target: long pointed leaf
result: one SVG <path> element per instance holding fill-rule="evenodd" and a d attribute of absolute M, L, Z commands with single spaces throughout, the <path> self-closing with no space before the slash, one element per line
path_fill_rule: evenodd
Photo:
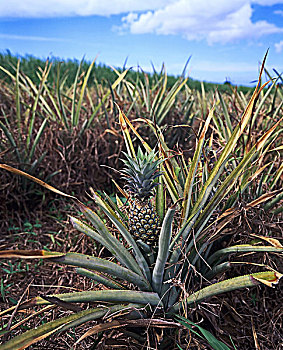
<path fill-rule="evenodd" d="M 101 273 L 95 272 L 82 268 L 78 268 L 77 267 L 76 272 L 83 276 L 87 277 L 97 282 L 102 284 L 107 287 L 113 289 L 125 289 L 122 285 L 118 283 L 114 280 L 109 278 L 108 276 L 104 275 Z"/>
<path fill-rule="evenodd" d="M 145 305 L 149 304 L 150 305 L 155 306 L 159 305 L 162 306 L 160 299 L 157 293 L 147 292 L 128 290 L 118 290 L 94 290 L 79 292 L 68 293 L 52 295 L 47 295 L 50 297 L 50 301 L 43 297 L 36 297 L 23 303 L 20 307 L 25 308 L 38 305 L 47 305 L 52 304 L 52 297 L 64 302 L 69 303 L 83 303 L 96 302 L 119 303 L 130 303 L 132 302 Z"/>
<path fill-rule="evenodd" d="M 46 259 L 63 256 L 65 255 L 65 253 L 53 252 L 41 250 L 3 250 L 1 251 L 0 252 L 0 258 L 12 258 L 31 259 L 37 259 L 35 258 L 41 259 L 46 258 Z"/>
<path fill-rule="evenodd" d="M 5 164 L 0 164 L 0 168 L 4 169 L 13 173 L 19 175 L 23 176 L 35 182 L 49 190 L 53 192 L 61 195 L 67 197 L 78 200 L 76 198 L 76 197 L 69 195 L 59 190 L 58 190 L 52 186 L 37 178 L 28 174 L 28 173 L 22 171 Z"/>
<path fill-rule="evenodd" d="M 90 309 L 79 312 L 44 324 L 36 328 L 30 330 L 12 339 L 6 343 L 1 346 L 1 350 L 21 350 L 25 349 L 29 346 L 45 338 L 52 334 L 60 332 L 87 322 L 101 318 L 108 314 L 110 315 L 118 311 L 122 311 L 128 307 L 124 305 L 118 305 L 112 307 L 106 308 L 108 307 Z M 133 305 L 138 308 L 138 305 Z"/>
<path fill-rule="evenodd" d="M 85 234 L 89 236 L 100 243 L 108 249 L 117 259 L 120 262 L 125 266 L 133 271 L 138 274 L 143 275 L 138 265 L 130 254 L 126 249 L 115 237 L 111 235 L 109 231 L 106 239 L 105 235 L 107 229 L 104 225 L 105 230 L 103 231 L 104 235 L 101 235 L 102 230 L 97 232 L 87 225 L 81 221 L 75 218 L 71 217 L 71 221 L 74 227 Z M 96 218 L 96 222 L 98 222 L 98 218 Z M 96 217 L 93 214 L 92 217 Z M 98 226 L 100 228 L 103 226 Z"/>
<path fill-rule="evenodd" d="M 231 291 L 242 288 L 255 286 L 261 283 L 268 284 L 271 286 L 274 284 L 277 284 L 282 276 L 280 273 L 272 271 L 265 271 L 237 277 L 219 282 L 211 285 L 200 290 L 194 293 L 187 298 L 183 301 L 176 304 L 171 308 L 170 313 L 175 313 L 179 311 L 182 307 L 183 302 L 185 302 L 189 305 L 193 304 L 198 303 L 205 299 L 222 293 Z"/>
<path fill-rule="evenodd" d="M 210 332 L 191 321 L 179 315 L 176 315 L 177 318 L 179 322 L 183 325 L 188 328 L 199 336 L 203 339 L 203 337 L 193 330 L 191 326 L 193 326 L 197 328 L 202 334 L 214 350 L 230 350 L 228 346 L 222 342 L 216 339 Z"/>
<path fill-rule="evenodd" d="M 138 264 L 137 264 L 132 256 L 124 246 L 117 238 L 112 235 L 106 226 L 97 214 L 89 208 L 82 203 L 78 203 L 80 209 L 84 214 L 90 221 L 94 226 L 102 237 L 107 241 L 107 243 L 111 245 L 116 252 L 116 254 L 122 258 L 126 262 L 126 266 L 135 272 L 141 275 L 141 270 Z"/>
<path fill-rule="evenodd" d="M 66 265 L 69 265 L 81 267 L 108 274 L 119 278 L 127 281 L 136 285 L 143 290 L 150 290 L 151 288 L 147 280 L 143 277 L 130 270 L 119 265 L 115 263 L 102 259 L 77 253 L 67 253 L 64 256 L 56 258 L 51 258 L 48 260 L 58 263 L 62 263 Z"/>
<path fill-rule="evenodd" d="M 208 261 L 208 264 L 212 265 L 215 261 L 219 262 L 220 258 L 224 258 L 226 256 L 230 254 L 242 253 L 251 252 L 268 252 L 279 253 L 283 253 L 283 248 L 278 247 L 266 246 L 258 246 L 246 244 L 245 245 L 241 245 L 231 246 L 217 251 L 209 257 Z"/>
<path fill-rule="evenodd" d="M 130 270 L 115 263 L 99 258 L 77 253 L 63 253 L 53 252 L 41 250 L 5 250 L 0 252 L 0 258 L 21 258 L 25 259 L 46 258 L 51 262 L 80 267 L 108 274 L 115 277 L 122 279 L 134 284 L 139 287 L 143 290 L 150 290 L 151 288 L 147 280 L 141 276 Z"/>
<path fill-rule="evenodd" d="M 76 112 L 75 112 L 73 125 L 78 125 L 79 120 L 79 116 L 83 99 L 85 91 L 90 74 L 96 60 L 96 57 L 90 65 L 87 72 L 85 77 L 83 83 L 80 94 L 79 99 L 77 106 Z"/>
<path fill-rule="evenodd" d="M 192 189 L 196 172 L 197 170 L 198 164 L 201 154 L 205 138 L 206 133 L 208 129 L 210 122 L 215 110 L 214 106 L 210 111 L 205 123 L 201 134 L 197 143 L 196 149 L 191 163 L 188 176 L 187 176 L 185 185 L 184 190 L 183 212 L 182 216 L 185 221 L 188 219 Z M 174 244 L 174 242 L 171 243 Z"/>
<path fill-rule="evenodd" d="M 160 294 L 163 281 L 163 278 L 165 267 L 169 253 L 169 248 L 171 237 L 172 231 L 172 227 L 173 219 L 175 211 L 175 207 L 169 208 L 164 219 L 159 237 L 158 253 L 155 266 L 153 272 L 152 278 L 152 282 L 153 290 Z"/>

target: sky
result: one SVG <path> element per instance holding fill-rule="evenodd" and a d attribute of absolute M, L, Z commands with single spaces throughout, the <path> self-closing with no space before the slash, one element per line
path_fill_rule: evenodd
<path fill-rule="evenodd" d="M 97 57 L 97 62 L 109 66 L 122 67 L 126 61 L 126 67 L 141 67 L 144 71 L 152 72 L 152 63 L 158 72 L 164 62 L 168 74 L 177 75 L 181 74 L 187 60 L 191 57 L 186 75 L 195 79 L 220 83 L 228 80 L 237 85 L 251 85 L 258 77 L 259 66 L 268 48 L 267 68 L 272 74 L 272 68 L 283 73 L 283 0 L 212 0 L 79 0 L 0 0 L 0 52 L 4 53 L 7 49 L 13 54 L 23 56 L 29 54 L 43 59 L 54 57 L 62 59 L 84 59 L 91 61 Z"/>

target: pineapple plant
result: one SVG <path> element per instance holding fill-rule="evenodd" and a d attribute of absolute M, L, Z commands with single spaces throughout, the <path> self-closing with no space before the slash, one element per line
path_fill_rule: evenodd
<path fill-rule="evenodd" d="M 147 328 L 157 326 L 176 329 L 175 314 L 188 314 L 188 308 L 208 298 L 233 290 L 264 284 L 271 287 L 278 283 L 283 274 L 267 266 L 267 271 L 253 272 L 228 279 L 215 281 L 215 276 L 233 268 L 233 263 L 227 258 L 232 254 L 247 254 L 259 252 L 283 254 L 283 247 L 277 239 L 252 234 L 259 240 L 268 244 L 254 244 L 253 240 L 246 244 L 238 244 L 220 249 L 214 243 L 223 236 L 225 226 L 235 217 L 240 214 L 232 188 L 237 188 L 237 183 L 241 178 L 241 186 L 238 191 L 243 191 L 265 168 L 258 169 L 256 161 L 270 151 L 270 146 L 278 137 L 277 130 L 283 118 L 272 124 L 245 153 L 240 153 L 240 163 L 233 162 L 232 153 L 236 151 L 242 152 L 242 145 L 238 143 L 251 119 L 256 101 L 262 90 L 258 85 L 238 124 L 234 128 L 212 169 L 206 176 L 201 177 L 204 168 L 200 164 L 206 135 L 213 117 L 214 108 L 212 108 L 199 134 L 192 159 L 187 164 L 182 157 L 165 157 L 170 151 L 159 128 L 151 125 L 160 143 L 162 158 L 158 160 L 156 154 L 142 138 L 124 114 L 119 110 L 119 119 L 128 152 L 125 161 L 124 175 L 127 181 L 126 188 L 131 198 L 131 205 L 128 217 L 129 227 L 125 224 L 124 213 L 120 210 L 121 206 L 109 197 L 102 199 L 96 192 L 92 197 L 101 211 L 97 213 L 82 203 L 75 197 L 62 192 L 34 177 L 4 164 L 0 164 L 0 168 L 28 178 L 56 193 L 73 199 L 84 217 L 77 218 L 71 217 L 71 222 L 76 229 L 100 244 L 112 254 L 111 259 L 70 252 L 60 252 L 45 250 L 0 250 L 0 258 L 43 259 L 49 263 L 72 266 L 76 266 L 76 272 L 101 284 L 104 288 L 52 295 L 38 296 L 1 312 L 3 328 L 2 333 L 8 336 L 10 322 L 6 315 L 30 307 L 54 304 L 69 305 L 73 303 L 91 303 L 90 307 L 38 326 L 12 338 L 0 346 L 1 350 L 21 350 L 49 336 L 78 326 L 87 322 L 95 320 L 100 323 L 86 332 L 76 343 L 99 332 L 133 325 L 133 321 L 140 326 Z M 246 205 L 246 210 L 272 199 L 276 200 L 279 190 L 259 195 Z M 155 193 L 160 215 L 160 232 L 156 231 L 155 222 L 157 216 L 150 202 Z M 145 149 L 145 154 L 140 149 L 135 153 L 129 130 L 133 131 Z M 158 177 L 162 178 L 169 200 L 165 201 L 163 195 L 163 191 L 155 191 Z M 146 242 L 156 241 L 158 236 L 158 247 L 149 246 L 142 250 L 136 241 L 141 238 Z M 160 349 L 171 348 L 167 341 L 170 338 L 174 341 L 174 336 L 161 338 L 157 336 Z M 114 232 L 105 222 L 105 217 L 116 227 Z M 206 283 L 206 287 L 200 287 L 199 275 Z M 160 174 L 158 167 L 163 160 L 165 164 Z M 150 253 L 153 261 L 149 266 L 147 259 Z M 147 334 L 144 338 L 138 333 L 139 339 L 145 339 L 144 344 L 148 341 Z M 232 171 L 224 170 L 227 164 L 231 165 Z M 221 349 L 229 350 L 228 346 L 223 344 Z M 140 231 L 139 222 L 146 231 Z M 18 322 L 13 329 L 20 326 L 23 322 Z M 274 184 L 280 177 L 275 174 Z M 142 218 L 154 221 L 141 222 Z M 174 331 L 176 345 L 178 334 Z M 212 228 L 209 219 L 214 219 Z M 169 201 L 174 204 L 167 207 Z M 181 168 L 178 164 L 185 164 Z"/>
<path fill-rule="evenodd" d="M 129 194 L 129 200 L 130 208 L 128 216 L 130 233 L 137 239 L 141 239 L 145 243 L 149 245 L 154 245 L 157 241 L 159 218 L 151 202 L 155 188 L 158 184 L 155 180 L 163 173 L 157 170 L 162 160 L 159 159 L 155 160 L 156 156 L 156 152 L 144 153 L 139 146 L 136 158 L 132 157 L 125 153 L 126 159 L 122 160 L 125 165 L 123 172 L 126 183 L 125 188 Z"/>

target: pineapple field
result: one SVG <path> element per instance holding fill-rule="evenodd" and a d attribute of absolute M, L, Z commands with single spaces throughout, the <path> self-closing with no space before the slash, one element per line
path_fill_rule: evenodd
<path fill-rule="evenodd" d="M 173 349 L 258 350 L 282 349 L 282 262 L 283 164 L 282 159 L 283 103 L 282 76 L 276 70 L 269 72 L 265 67 L 267 55 L 263 59 L 254 88 L 234 86 L 227 82 L 221 85 L 195 81 L 186 77 L 188 61 L 180 77 L 167 76 L 165 66 L 158 72 L 147 73 L 142 70 L 108 68 L 95 62 L 50 60 L 45 62 L 29 56 L 19 59 L 8 52 L 0 56 L 0 187 L 0 318 L 0 350 L 37 349 Z"/>

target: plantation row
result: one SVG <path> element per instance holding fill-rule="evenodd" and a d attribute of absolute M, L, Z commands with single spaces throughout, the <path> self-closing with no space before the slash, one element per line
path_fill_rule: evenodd
<path fill-rule="evenodd" d="M 29 55 L 22 57 L 17 57 L 8 51 L 5 53 L 0 53 L 0 66 L 4 68 L 13 74 L 15 72 L 15 68 L 19 59 L 21 60 L 21 72 L 26 75 L 35 83 L 39 83 L 39 78 L 37 72 L 38 68 L 44 69 L 46 61 Z M 66 76 L 66 86 L 70 87 L 74 82 L 79 66 L 81 66 L 82 71 L 87 71 L 91 63 L 84 60 L 80 61 L 76 60 L 63 60 L 59 58 L 53 57 L 48 60 L 53 64 L 48 78 L 50 84 L 56 83 L 59 65 L 61 76 Z M 93 86 L 97 82 L 106 86 L 113 84 L 117 77 L 116 73 L 111 68 L 104 65 L 95 63 L 93 69 L 90 74 L 89 86 Z M 142 67 L 138 67 L 138 69 L 130 69 L 127 75 L 128 79 L 135 81 L 140 80 L 144 83 L 147 78 L 150 82 L 150 84 L 160 79 L 164 73 L 165 66 L 162 68 L 161 72 L 157 72 L 154 66 L 152 66 L 153 74 L 143 72 Z M 213 90 L 217 87 L 222 92 L 231 90 L 230 85 L 228 81 L 223 84 L 215 84 L 206 82 L 202 82 L 189 78 L 187 84 L 191 89 L 195 89 L 201 91 L 203 85 L 205 91 Z M 170 89 L 174 85 L 178 78 L 169 74 L 167 77 L 167 85 Z M 244 86 L 239 86 L 238 90 L 246 93 L 252 89 Z M 0 79 L 10 81 L 7 75 L 0 70 Z M 123 68 L 117 68 L 117 70 L 120 74 L 125 69 L 126 61 Z"/>
<path fill-rule="evenodd" d="M 187 337 L 182 337 L 183 329 L 197 330 L 193 337 L 215 349 L 251 349 L 252 337 L 246 348 L 235 334 L 221 336 L 221 341 L 190 320 L 190 309 L 225 292 L 260 285 L 275 286 L 282 276 L 278 268 L 283 249 L 280 240 L 283 195 L 282 128 L 283 93 L 279 75 L 261 86 L 260 82 L 264 72 L 263 66 L 255 89 L 246 93 L 230 86 L 228 91 L 206 89 L 203 83 L 200 90 L 191 88 L 183 75 L 170 84 L 165 71 L 149 76 L 142 72 L 136 75 L 127 70 L 112 70 L 115 78 L 105 84 L 95 76 L 95 61 L 87 65 L 79 63 L 73 76 L 58 63 L 55 71 L 50 61 L 38 66 L 33 78 L 22 70 L 21 63 L 13 58 L 14 71 L 0 66 L 7 78 L 2 81 L 0 95 L 1 165 L 1 183 L 5 184 L 2 191 L 1 210 L 5 217 L 2 223 L 3 232 L 7 228 L 12 209 L 21 212 L 21 203 L 25 202 L 24 211 L 46 208 L 41 200 L 47 189 L 74 202 L 80 214 L 71 218 L 72 227 L 93 243 L 85 248 L 76 244 L 66 252 L 65 246 L 53 244 L 52 249 L 34 249 L 33 245 L 22 250 L 18 243 L 0 251 L 0 258 L 42 259 L 46 262 L 77 267 L 74 274 L 98 283 L 83 291 L 81 287 L 72 292 L 31 298 L 21 305 L 23 309 L 44 305 L 66 306 L 72 313 L 32 328 L 24 333 L 11 333 L 6 327 L 15 307 L 3 311 L 3 332 L 10 340 L 2 345 L 0 349 L 23 349 L 39 341 L 49 341 L 48 336 L 96 320 L 97 324 L 79 337 L 75 336 L 77 343 L 85 342 L 82 348 L 89 348 L 88 337 L 103 333 L 105 344 L 112 329 L 133 326 L 133 319 L 140 328 L 165 326 L 162 338 L 153 330 L 146 335 L 138 329 L 130 334 L 137 349 L 158 344 L 159 348 L 187 347 Z M 272 348 L 277 339 L 260 338 L 262 349 Z M 12 328 L 18 332 L 23 316 L 18 314 Z M 76 309 L 74 303 L 90 303 L 90 308 Z M 85 197 L 86 189 L 95 204 L 82 204 L 90 197 Z M 213 305 L 206 304 L 207 315 L 214 314 Z M 249 255 L 259 254 L 257 260 Z M 6 285 L 11 280 L 6 276 Z"/>
<path fill-rule="evenodd" d="M 67 62 L 72 65 L 72 69 L 63 70 L 58 62 L 56 66 L 49 62 L 43 62 L 30 58 L 20 62 L 14 56 L 4 55 L 5 66 L 0 66 L 0 72 L 5 78 L 0 86 L 1 105 L 0 128 L 2 133 L 0 151 L 4 153 L 3 157 L 31 174 L 38 174 L 44 179 L 49 179 L 54 176 L 55 184 L 64 184 L 68 187 L 70 183 L 83 182 L 83 192 L 96 181 L 100 188 L 110 187 L 107 169 L 99 166 L 106 165 L 116 168 L 121 166 L 117 157 L 108 157 L 120 153 L 123 146 L 117 122 L 118 105 L 128 118 L 146 118 L 164 131 L 169 148 L 180 147 L 184 152 L 186 158 L 191 155 L 196 136 L 196 127 L 205 120 L 210 109 L 215 104 L 212 129 L 217 137 L 207 142 L 206 146 L 208 151 L 215 152 L 219 151 L 239 120 L 252 94 L 251 90 L 246 93 L 231 87 L 229 92 L 222 93 L 218 90 L 207 90 L 201 84 L 201 91 L 188 87 L 186 77 L 179 77 L 170 87 L 165 71 L 149 76 L 143 72 L 133 78 L 132 72 L 127 70 L 122 71 L 106 69 L 104 79 L 109 81 L 107 75 L 110 71 L 113 78 L 111 83 L 105 85 L 91 75 L 97 70 L 94 62 L 90 65 L 85 63 Z M 261 92 L 259 108 L 255 112 L 248 131 L 248 137 L 260 136 L 280 114 L 282 106 L 282 88 L 276 79 L 269 87 Z M 147 134 L 147 127 L 143 125 L 141 132 Z M 25 73 L 25 64 L 29 67 L 29 74 Z M 34 73 L 33 79 L 28 75 Z M 268 114 L 263 119 L 263 113 Z M 244 140 L 244 146 L 249 141 Z"/>

